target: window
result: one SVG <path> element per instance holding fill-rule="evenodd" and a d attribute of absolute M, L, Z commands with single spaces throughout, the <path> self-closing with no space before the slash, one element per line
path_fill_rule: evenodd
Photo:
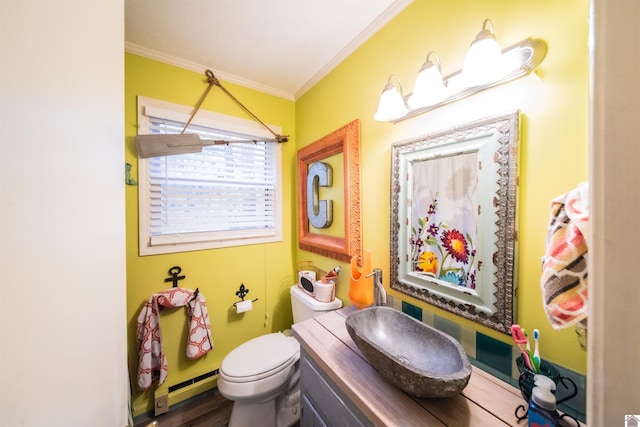
<path fill-rule="evenodd" d="M 281 146 L 275 143 L 230 143 L 232 144 L 206 146 L 201 153 L 195 153 L 139 159 L 139 199 L 140 255 L 148 255 L 282 241 L 282 225 Z M 189 127 L 189 133 L 198 133 L 202 139 L 228 140 L 270 138 L 270 134 L 256 122 L 200 110 Z M 191 111 L 191 108 L 138 96 L 138 134 L 163 133 L 181 133 Z M 272 127 L 277 134 L 280 129 Z"/>

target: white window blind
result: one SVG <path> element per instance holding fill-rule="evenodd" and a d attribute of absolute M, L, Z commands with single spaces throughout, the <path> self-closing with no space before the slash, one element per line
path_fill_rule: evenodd
<path fill-rule="evenodd" d="M 138 160 L 147 164 L 139 169 L 140 185 L 144 185 L 148 194 L 140 197 L 140 204 L 146 203 L 145 209 L 141 209 L 141 223 L 148 226 L 144 233 L 141 226 L 141 254 L 161 253 L 238 245 L 281 240 L 279 146 L 274 143 L 235 143 L 207 146 L 199 153 L 155 157 Z M 202 139 L 220 140 L 259 139 L 261 135 L 241 133 L 192 123 L 187 132 L 199 134 Z M 146 133 L 181 133 L 185 122 L 146 115 Z M 156 113 L 163 110 L 148 108 L 148 113 Z"/>

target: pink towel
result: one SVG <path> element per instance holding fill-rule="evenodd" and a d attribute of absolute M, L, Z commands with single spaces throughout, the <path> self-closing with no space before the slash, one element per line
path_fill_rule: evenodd
<path fill-rule="evenodd" d="M 152 295 L 142 308 L 137 320 L 137 335 L 139 363 L 137 378 L 138 387 L 142 390 L 147 390 L 156 379 L 159 385 L 165 381 L 168 371 L 166 358 L 163 350 L 159 319 L 160 307 L 172 308 L 186 306 L 189 320 L 189 329 L 186 354 L 189 359 L 195 359 L 205 354 L 213 348 L 211 337 L 210 323 L 205 299 L 201 292 L 196 294 L 194 299 L 194 291 L 185 288 L 175 287 Z"/>
<path fill-rule="evenodd" d="M 548 318 L 555 329 L 567 328 L 587 318 L 588 289 L 587 264 L 588 247 L 587 243 L 589 220 L 589 214 L 588 183 L 581 183 L 577 188 L 552 200 L 547 240 L 547 250 L 544 258 L 541 285 L 543 293 L 543 305 Z"/>

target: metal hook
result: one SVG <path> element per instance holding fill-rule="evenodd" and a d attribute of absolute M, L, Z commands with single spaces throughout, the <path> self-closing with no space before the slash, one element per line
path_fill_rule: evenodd
<path fill-rule="evenodd" d="M 179 275 L 181 271 L 181 267 L 177 266 L 174 266 L 168 270 L 168 272 L 172 277 L 165 278 L 164 282 L 173 282 L 172 288 L 173 287 L 177 287 L 178 285 L 178 281 L 186 278 L 186 276 L 177 276 Z"/>

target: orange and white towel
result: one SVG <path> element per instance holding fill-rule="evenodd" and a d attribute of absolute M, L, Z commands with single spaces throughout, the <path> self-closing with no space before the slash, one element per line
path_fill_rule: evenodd
<path fill-rule="evenodd" d="M 189 326 L 186 354 L 189 359 L 195 359 L 205 354 L 213 348 L 211 337 L 210 322 L 204 296 L 199 292 L 194 296 L 194 291 L 185 288 L 175 287 L 152 295 L 144 305 L 137 319 L 137 337 L 139 361 L 137 377 L 138 387 L 142 390 L 147 390 L 155 380 L 160 385 L 165 381 L 168 371 L 167 363 L 163 348 L 159 320 L 160 307 L 172 308 L 186 306 L 188 314 Z"/>
<path fill-rule="evenodd" d="M 587 262 L 588 248 L 587 241 L 589 226 L 589 183 L 581 183 L 577 188 L 554 199 L 551 204 L 551 212 L 547 237 L 547 248 L 543 263 L 541 282 L 543 298 L 543 305 L 548 318 L 555 329 L 562 329 L 573 325 L 587 318 L 588 284 L 588 274 Z"/>

